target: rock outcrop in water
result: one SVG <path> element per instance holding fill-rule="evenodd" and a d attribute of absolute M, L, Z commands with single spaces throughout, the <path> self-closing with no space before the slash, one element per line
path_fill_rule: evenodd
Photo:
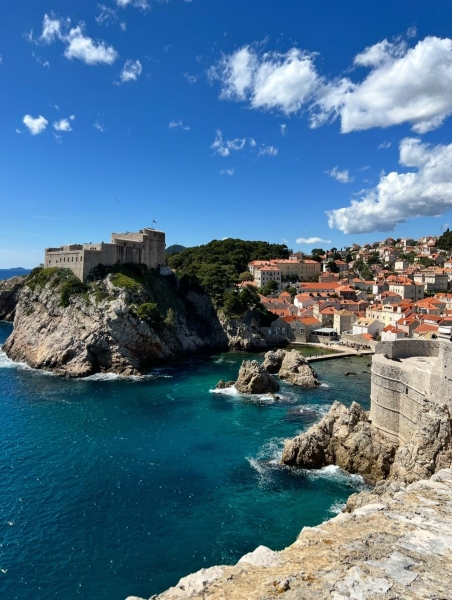
<path fill-rule="evenodd" d="M 274 374 L 279 373 L 284 358 L 286 354 L 286 351 L 281 349 L 277 349 L 275 350 L 271 350 L 266 353 L 264 359 L 263 365 L 269 373 Z"/>
<path fill-rule="evenodd" d="M 418 600 L 450 598 L 452 586 L 452 556 L 450 552 L 452 541 L 452 469 L 443 469 L 429 480 L 421 480 L 409 485 L 401 484 L 385 491 L 376 502 L 365 504 L 351 514 L 343 513 L 313 528 L 305 527 L 292 545 L 280 552 L 260 549 L 255 561 L 240 561 L 234 566 L 222 566 L 212 567 L 183 578 L 176 586 L 159 595 L 151 596 L 155 600 L 268 600 L 281 597 L 287 600 Z M 127 600 L 141 600 L 130 596 Z"/>
<path fill-rule="evenodd" d="M 282 457 L 282 462 L 287 465 L 310 469 L 318 469 L 328 465 L 336 465 L 352 473 L 358 473 L 370 481 L 376 482 L 389 476 L 397 445 L 390 441 L 371 425 L 367 414 L 358 403 L 353 402 L 349 409 L 339 402 L 335 402 L 325 417 L 306 432 L 290 440 L 286 440 Z"/>
<path fill-rule="evenodd" d="M 254 360 L 244 360 L 240 368 L 238 378 L 235 383 L 235 387 L 241 394 L 260 394 L 273 393 L 279 390 L 279 384 L 275 378 L 260 364 Z"/>
<path fill-rule="evenodd" d="M 278 374 L 279 377 L 294 385 L 306 388 L 313 388 L 320 385 L 315 372 L 305 358 L 297 350 L 287 351 L 279 349 L 270 351 L 265 354 L 263 366 L 269 373 Z"/>

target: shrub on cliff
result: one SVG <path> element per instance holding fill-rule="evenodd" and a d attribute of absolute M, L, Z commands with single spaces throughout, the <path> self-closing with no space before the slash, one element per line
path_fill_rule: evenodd
<path fill-rule="evenodd" d="M 158 309 L 158 305 L 155 303 L 143 303 L 136 309 L 136 313 L 139 318 L 144 321 L 150 325 L 154 326 L 160 323 L 162 319 Z"/>
<path fill-rule="evenodd" d="M 73 295 L 77 295 L 82 294 L 88 291 L 88 286 L 80 281 L 79 279 L 74 276 L 72 278 L 68 278 L 68 280 L 63 283 L 60 288 L 60 304 L 63 308 L 69 306 L 70 302 L 70 297 Z"/>

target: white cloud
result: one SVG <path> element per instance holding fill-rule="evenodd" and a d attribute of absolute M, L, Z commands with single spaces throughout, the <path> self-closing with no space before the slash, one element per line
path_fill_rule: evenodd
<path fill-rule="evenodd" d="M 48 122 L 41 114 L 38 118 L 34 118 L 28 114 L 23 117 L 23 122 L 30 131 L 32 135 L 37 135 L 42 133 L 46 129 Z"/>
<path fill-rule="evenodd" d="M 335 179 L 339 182 L 344 184 L 346 183 L 350 183 L 354 181 L 354 177 L 349 176 L 349 170 L 344 170 L 340 171 L 337 166 L 333 168 L 333 169 L 325 171 L 326 174 Z"/>
<path fill-rule="evenodd" d="M 80 25 L 70 30 L 66 40 L 68 44 L 64 54 L 66 58 L 71 59 L 76 58 L 84 62 L 88 65 L 93 65 L 101 63 L 110 65 L 114 63 L 118 55 L 113 46 L 108 46 L 104 41 L 96 42 L 83 34 L 83 27 Z"/>
<path fill-rule="evenodd" d="M 323 238 L 317 237 L 311 237 L 307 238 L 301 237 L 296 240 L 297 245 L 298 244 L 307 244 L 309 245 L 313 244 L 322 243 L 328 244 L 332 243 L 331 240 L 321 239 Z"/>
<path fill-rule="evenodd" d="M 73 121 L 75 117 L 73 116 L 72 116 L 68 119 L 62 119 L 53 123 L 53 126 L 56 131 L 68 132 L 72 131 L 72 128 L 70 124 L 70 120 Z"/>
<path fill-rule="evenodd" d="M 195 84 L 198 80 L 197 76 L 189 74 L 188 72 L 182 72 L 183 75 L 190 84 Z"/>
<path fill-rule="evenodd" d="M 129 59 L 125 63 L 120 75 L 121 83 L 125 83 L 131 81 L 136 81 L 141 74 L 143 69 L 141 64 L 139 60 L 134 61 Z"/>
<path fill-rule="evenodd" d="M 15 131 L 17 134 L 21 134 L 22 132 L 22 130 L 21 130 L 17 128 L 16 127 Z"/>
<path fill-rule="evenodd" d="M 255 147 L 256 145 L 256 141 L 252 138 L 251 137 L 248 141 L 248 142 L 251 147 Z"/>
<path fill-rule="evenodd" d="M 219 80 L 221 85 L 220 98 L 248 102 L 253 109 L 277 110 L 287 114 L 309 110 L 311 126 L 316 127 L 336 119 L 340 120 L 342 133 L 378 127 L 384 128 L 409 122 L 417 133 L 424 133 L 440 126 L 452 112 L 452 39 L 431 36 L 419 41 L 413 48 L 399 38 L 395 41 L 382 40 L 355 55 L 353 77 L 326 78 L 319 74 L 314 63 L 315 54 L 295 48 L 285 53 L 271 52 L 262 52 L 256 44 L 245 46 L 231 54 L 223 56 L 219 62 L 208 70 L 210 81 Z M 415 30 L 408 30 L 406 38 L 410 41 Z M 360 66 L 370 70 L 367 74 L 360 75 Z"/>
<path fill-rule="evenodd" d="M 50 68 L 50 63 L 49 61 L 44 59 L 40 56 L 36 55 L 33 51 L 32 54 L 32 55 L 36 60 L 36 61 L 44 67 L 49 68 Z"/>
<path fill-rule="evenodd" d="M 57 143 L 62 143 L 62 136 L 57 134 L 54 134 L 54 137 Z"/>
<path fill-rule="evenodd" d="M 233 140 L 223 140 L 222 134 L 221 130 L 217 130 L 215 140 L 210 147 L 216 151 L 220 156 L 225 157 L 230 155 L 231 151 L 238 151 L 243 149 L 246 143 L 246 139 L 244 138 L 241 139 L 237 138 Z"/>
<path fill-rule="evenodd" d="M 224 169 L 220 171 L 221 176 L 222 175 L 226 175 L 233 176 L 235 171 L 234 167 L 229 169 Z"/>
<path fill-rule="evenodd" d="M 366 191 L 360 200 L 352 200 L 350 206 L 327 212 L 329 226 L 347 233 L 360 233 L 376 231 L 393 231 L 398 224 L 403 223 L 412 218 L 424 216 L 438 216 L 452 209 L 452 144 L 447 146 L 441 145 L 432 147 L 414 138 L 406 138 L 400 142 L 400 164 L 405 167 L 415 169 L 404 173 L 393 172 L 381 175 L 378 185 L 374 188 Z"/>
<path fill-rule="evenodd" d="M 387 149 L 392 146 L 392 142 L 388 141 L 383 141 L 385 142 L 380 143 L 378 147 L 378 149 Z"/>
<path fill-rule="evenodd" d="M 287 134 L 287 125 L 285 124 L 280 124 L 280 131 L 282 136 L 285 137 Z"/>
<path fill-rule="evenodd" d="M 184 125 L 182 121 L 171 121 L 168 126 L 171 129 L 182 129 L 186 131 L 190 131 L 190 127 L 186 125 Z"/>
<path fill-rule="evenodd" d="M 343 78 L 326 86 L 323 97 L 319 100 L 317 107 L 320 112 L 314 116 L 312 122 L 314 126 L 324 123 L 329 118 L 339 117 L 341 121 L 341 131 L 345 133 L 377 127 L 383 128 L 408 122 L 417 133 L 424 133 L 441 126 L 445 118 L 452 113 L 452 40 L 433 37 L 427 37 L 411 49 L 403 42 L 392 43 L 385 40 L 366 49 L 355 58 L 355 65 L 368 67 L 372 70 L 360 83 L 354 83 L 349 79 Z"/>
<path fill-rule="evenodd" d="M 278 149 L 272 146 L 262 146 L 259 151 L 258 156 L 270 156 L 275 157 L 278 153 Z"/>
<path fill-rule="evenodd" d="M 103 124 L 101 124 L 97 119 L 93 125 L 93 127 L 97 130 L 102 133 L 106 131 L 106 130 Z"/>
<path fill-rule="evenodd" d="M 236 100 L 248 100 L 253 108 L 272 109 L 278 109 L 287 114 L 298 111 L 304 103 L 311 99 L 319 83 L 318 77 L 313 63 L 314 55 L 293 48 L 284 54 L 276 52 L 268 52 L 260 55 L 253 46 L 245 46 L 232 54 L 223 56 L 220 62 L 209 70 L 209 76 L 211 80 L 219 79 L 222 83 L 221 98 Z"/>
<path fill-rule="evenodd" d="M 98 4 L 99 14 L 95 18 L 96 22 L 101 25 L 102 24 L 109 25 L 116 22 L 118 18 L 117 12 L 113 9 L 103 4 Z"/>
<path fill-rule="evenodd" d="M 95 41 L 91 38 L 85 35 L 85 25 L 82 23 L 70 29 L 71 19 L 58 19 L 53 14 L 49 15 L 45 14 L 43 22 L 43 32 L 37 41 L 44 44 L 50 44 L 58 40 L 66 45 L 64 56 L 69 59 L 77 58 L 89 65 L 93 65 L 101 63 L 110 65 L 114 63 L 118 55 L 113 46 L 109 45 L 102 41 Z M 34 41 L 32 32 L 28 37 L 29 41 Z"/>
<path fill-rule="evenodd" d="M 122 31 L 125 32 L 127 30 L 127 26 L 125 22 L 120 22 L 120 24 L 119 24 Z"/>
<path fill-rule="evenodd" d="M 125 8 L 130 5 L 130 6 L 144 10 L 146 10 L 150 8 L 149 2 L 146 0 L 116 0 L 116 4 L 121 8 Z"/>

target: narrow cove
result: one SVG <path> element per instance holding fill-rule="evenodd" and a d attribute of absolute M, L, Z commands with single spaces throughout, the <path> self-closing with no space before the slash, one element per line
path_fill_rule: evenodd
<path fill-rule="evenodd" d="M 0 389 L 2 429 L 0 459 L 1 506 L 3 541 L 0 551 L 0 589 L 4 597 L 21 600 L 70 596 L 100 600 L 122 600 L 132 593 L 146 598 L 175 584 L 181 576 L 215 564 L 231 564 L 262 543 L 277 551 L 293 542 L 303 526 L 313 526 L 332 516 L 351 493 L 363 488 L 362 480 L 332 467 L 316 472 L 297 471 L 277 465 L 284 440 L 318 421 L 336 399 L 348 405 L 355 399 L 368 409 L 370 386 L 368 356 L 316 363 L 315 368 L 323 384 L 317 390 L 302 390 L 283 384 L 279 402 L 211 392 L 219 379 L 234 379 L 244 355 L 224 354 L 205 359 L 194 359 L 142 379 L 119 380 L 108 375 L 80 380 L 65 380 L 13 364 L 0 354 Z M 8 337 L 12 327 L 0 323 L 0 344 Z M 347 371 L 357 372 L 355 377 L 345 377 Z"/>

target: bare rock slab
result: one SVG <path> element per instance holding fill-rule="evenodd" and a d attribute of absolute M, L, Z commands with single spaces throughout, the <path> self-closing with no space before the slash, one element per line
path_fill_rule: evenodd
<path fill-rule="evenodd" d="M 292 350 L 291 352 L 287 352 L 283 358 L 279 372 L 279 377 L 294 385 L 300 386 L 306 388 L 314 388 L 320 384 L 313 369 L 303 356 L 297 350 Z"/>

